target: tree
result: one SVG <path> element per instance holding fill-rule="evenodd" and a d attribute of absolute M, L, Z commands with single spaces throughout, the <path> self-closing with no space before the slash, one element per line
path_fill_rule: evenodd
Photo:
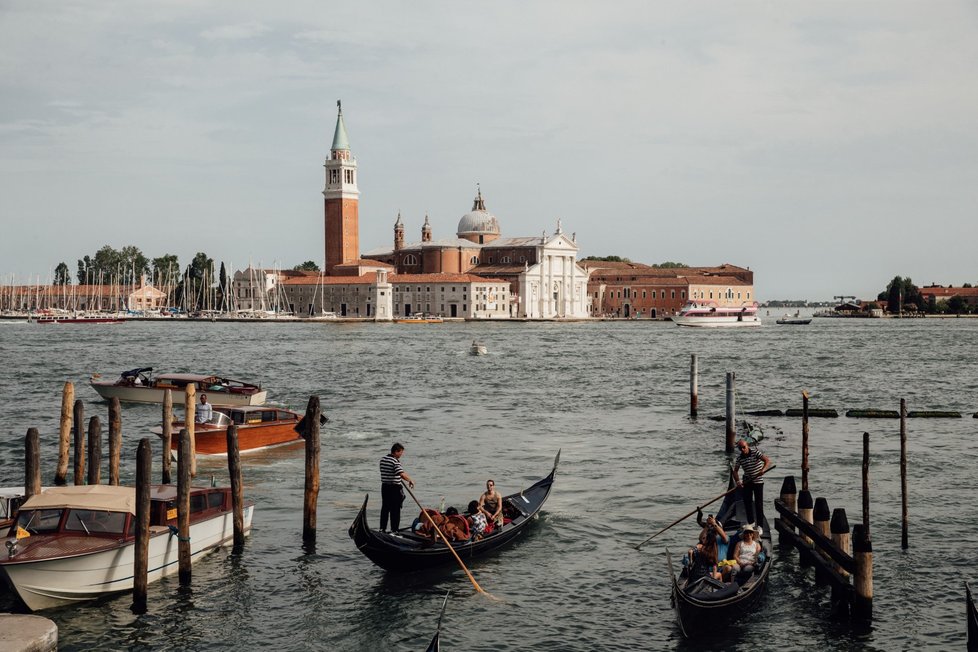
<path fill-rule="evenodd" d="M 674 262 L 669 261 L 659 264 L 652 265 L 651 267 L 663 269 L 686 268 L 689 266 L 685 264 L 680 262 Z"/>
<path fill-rule="evenodd" d="M 878 298 L 887 302 L 887 310 L 891 313 L 897 313 L 902 311 L 904 306 L 924 306 L 925 302 L 922 297 L 918 288 L 914 285 L 909 277 L 904 279 L 897 275 L 888 285 L 886 291 L 880 294 Z"/>
<path fill-rule="evenodd" d="M 180 268 L 178 256 L 173 254 L 165 254 L 162 256 L 152 259 L 152 270 L 154 283 L 159 286 L 166 286 L 177 282 Z"/>
<path fill-rule="evenodd" d="M 627 258 L 625 258 L 618 256 L 606 256 L 602 257 L 594 256 L 589 256 L 581 260 L 586 260 L 604 262 L 621 262 L 628 263 L 632 262 Z"/>
<path fill-rule="evenodd" d="M 54 285 L 71 285 L 71 277 L 69 269 L 66 263 L 62 262 L 55 268 L 54 275 Z"/>
<path fill-rule="evenodd" d="M 315 262 L 310 260 L 297 265 L 292 269 L 295 271 L 312 271 L 319 272 L 320 270 L 319 266 Z"/>
<path fill-rule="evenodd" d="M 150 274 L 150 260 L 143 254 L 139 248 L 133 245 L 129 245 L 124 247 L 118 252 L 119 260 L 118 282 L 125 284 L 134 284 L 142 279 L 142 277 Z"/>
<path fill-rule="evenodd" d="M 952 295 L 947 302 L 948 313 L 957 314 L 963 314 L 968 313 L 968 306 L 966 301 L 961 295 Z"/>

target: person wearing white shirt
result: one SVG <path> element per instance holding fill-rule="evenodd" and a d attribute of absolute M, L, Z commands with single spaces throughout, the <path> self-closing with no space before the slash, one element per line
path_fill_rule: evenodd
<path fill-rule="evenodd" d="M 200 396 L 200 404 L 197 408 L 195 416 L 195 423 L 207 423 L 213 418 L 213 408 L 207 401 L 207 395 L 202 393 Z"/>

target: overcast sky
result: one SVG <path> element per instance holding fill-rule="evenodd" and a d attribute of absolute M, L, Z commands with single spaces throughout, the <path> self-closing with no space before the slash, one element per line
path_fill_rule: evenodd
<path fill-rule="evenodd" d="M 472 2 L 159 2 L 75 0 L 0 1 L 0 264 L 2 278 L 47 275 L 62 260 L 75 272 L 77 259 L 102 247 L 136 244 L 149 258 L 174 252 L 184 265 L 200 250 L 238 270 L 249 263 L 285 267 L 323 258 L 323 162 L 331 145 L 337 99 L 342 99 L 351 146 L 359 164 L 361 251 L 389 245 L 399 209 L 410 241 L 417 240 L 427 212 L 436 238 L 452 237 L 479 184 L 506 237 L 552 232 L 559 217 L 566 232 L 576 232 L 582 255 L 619 255 L 644 263 L 678 261 L 692 265 L 738 264 L 754 269 L 757 297 L 827 299 L 838 294 L 874 297 L 894 275 L 909 276 L 919 285 L 978 283 L 978 5 L 972 2 Z"/>

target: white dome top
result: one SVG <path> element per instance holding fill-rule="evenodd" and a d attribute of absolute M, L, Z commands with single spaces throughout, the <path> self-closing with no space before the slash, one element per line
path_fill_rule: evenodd
<path fill-rule="evenodd" d="M 480 189 L 475 200 L 471 211 L 462 216 L 458 225 L 457 234 L 460 238 L 463 234 L 499 235 L 500 231 L 498 221 L 496 217 L 486 210 L 484 201 L 481 195 L 481 189 Z"/>

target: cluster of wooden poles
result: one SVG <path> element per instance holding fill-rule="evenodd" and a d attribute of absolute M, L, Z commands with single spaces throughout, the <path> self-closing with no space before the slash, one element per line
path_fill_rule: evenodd
<path fill-rule="evenodd" d="M 83 430 L 84 403 L 74 399 L 73 383 L 66 381 L 62 398 L 58 463 L 54 484 L 66 485 L 70 435 L 74 431 L 74 485 L 101 484 L 101 426 L 98 416 L 90 417 L 87 434 L 87 479 L 85 475 L 86 442 Z M 179 581 L 181 586 L 189 586 L 191 581 L 190 504 L 191 479 L 196 475 L 196 457 L 194 445 L 195 392 L 193 385 L 187 385 L 185 406 L 185 427 L 178 432 L 177 499 Z M 152 483 L 152 452 L 151 437 L 140 439 L 137 451 L 136 472 L 136 516 L 133 613 L 146 613 L 150 507 L 150 494 Z M 303 545 L 314 549 L 319 491 L 320 422 L 321 410 L 319 397 L 311 395 L 304 418 L 298 424 L 305 439 L 305 478 L 303 516 Z M 232 554 L 240 554 L 244 543 L 242 477 L 236 425 L 227 428 L 228 467 L 231 487 L 233 531 Z M 29 428 L 25 440 L 25 499 L 42 491 L 40 464 L 40 436 L 37 428 Z M 119 466 L 122 436 L 121 410 L 117 397 L 109 402 L 109 485 L 119 485 Z M 171 471 L 172 399 L 170 390 L 165 390 L 163 406 L 162 484 L 172 484 Z"/>

